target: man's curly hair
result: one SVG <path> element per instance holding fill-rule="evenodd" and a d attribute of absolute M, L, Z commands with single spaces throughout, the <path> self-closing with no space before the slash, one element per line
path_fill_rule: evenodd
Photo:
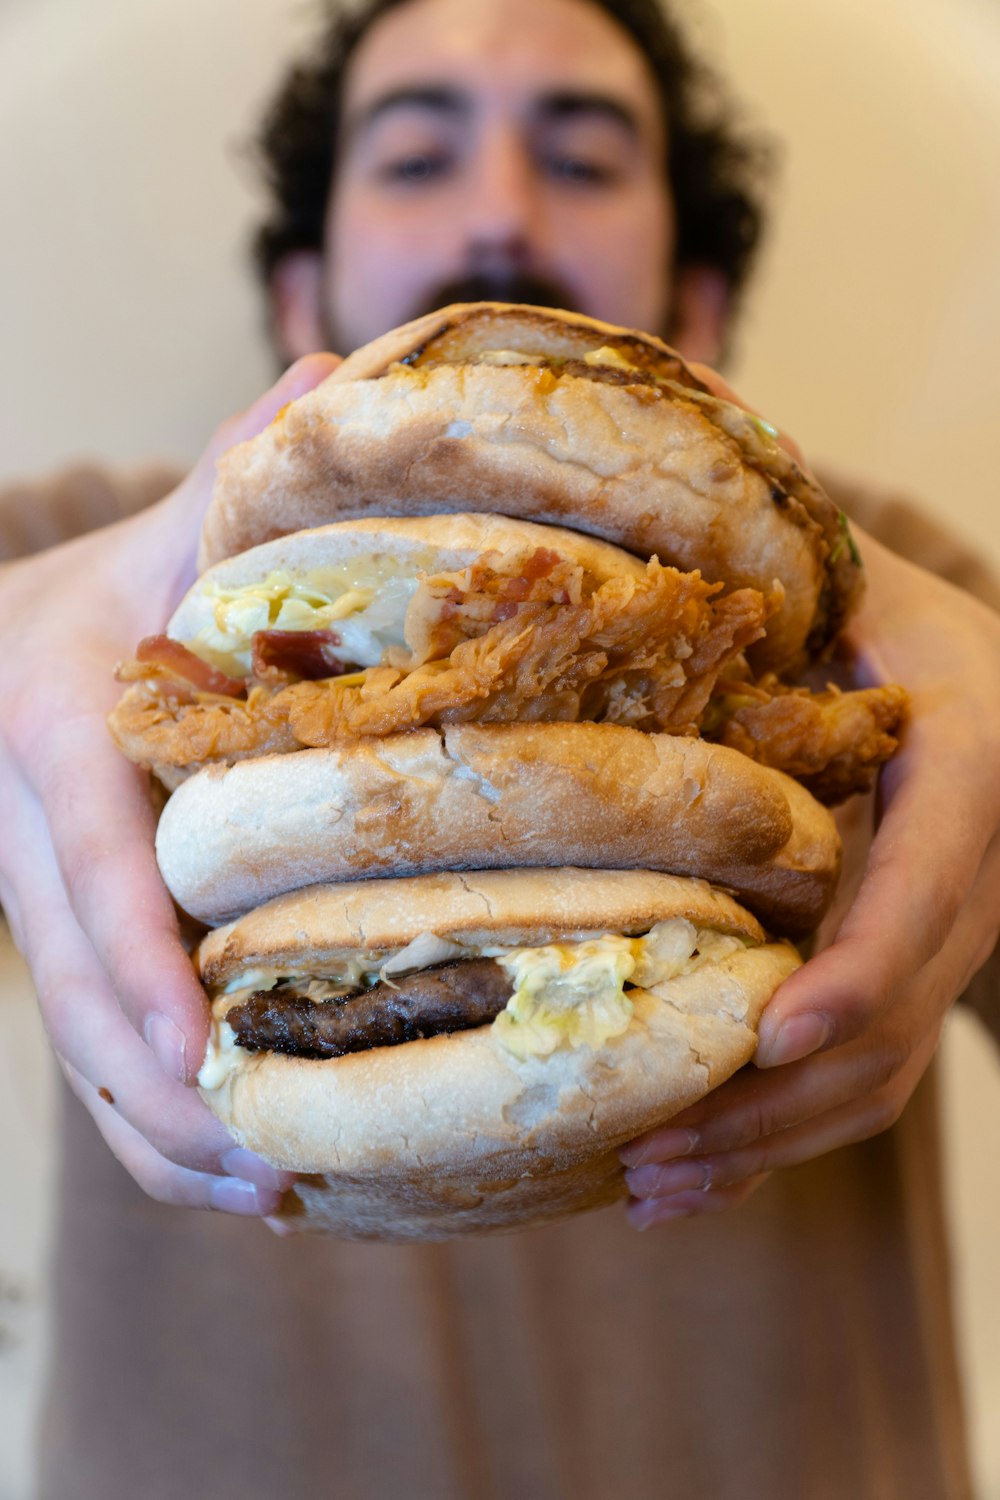
<path fill-rule="evenodd" d="M 763 231 L 765 196 L 773 154 L 769 143 L 736 127 L 731 106 L 717 77 L 690 51 L 676 23 L 657 0 L 592 0 L 630 35 L 644 55 L 655 81 L 664 114 L 668 146 L 667 172 L 676 215 L 675 261 L 668 271 L 697 263 L 722 270 L 734 304 L 747 278 Z M 356 48 L 375 20 L 409 0 L 364 0 L 351 11 L 333 10 L 313 54 L 289 73 L 266 114 L 256 144 L 257 159 L 270 194 L 272 210 L 254 238 L 254 253 L 258 270 L 267 284 L 277 263 L 290 251 L 322 249 L 325 211 L 334 174 L 346 72 Z"/>

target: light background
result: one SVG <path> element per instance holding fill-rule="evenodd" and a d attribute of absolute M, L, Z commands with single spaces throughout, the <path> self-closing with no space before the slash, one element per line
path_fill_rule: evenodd
<path fill-rule="evenodd" d="M 684 7 L 709 51 L 736 77 L 750 116 L 788 142 L 777 221 L 729 376 L 750 401 L 796 436 L 810 457 L 908 491 L 1000 566 L 995 456 L 1000 334 L 1000 8 L 989 0 L 689 0 Z M 194 458 L 214 425 L 269 384 L 274 372 L 243 247 L 258 204 L 245 144 L 284 58 L 307 44 L 317 6 L 292 0 L 0 0 L 0 481 L 84 456 L 119 462 Z M 14 1414 L 0 1441 L 0 1500 L 26 1500 L 29 1443 L 45 1328 L 45 1256 L 52 1163 L 48 1134 L 52 1094 L 44 1044 L 18 962 L 0 941 L 0 1136 L 8 1186 L 0 1212 L 0 1411 Z M 956 1274 L 981 1500 L 1000 1500 L 1000 1296 L 995 1277 L 1000 1214 L 1000 1068 L 972 1024 L 959 1016 L 946 1039 L 947 1117 Z"/>

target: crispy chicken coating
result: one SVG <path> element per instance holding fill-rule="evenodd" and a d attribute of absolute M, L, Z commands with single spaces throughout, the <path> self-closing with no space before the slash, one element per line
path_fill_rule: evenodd
<path fill-rule="evenodd" d="M 765 620 L 777 603 L 748 588 L 718 598 L 719 587 L 651 560 L 642 576 L 617 576 L 597 586 L 585 583 L 582 569 L 553 550 L 540 548 L 485 555 L 467 569 L 424 577 L 407 605 L 403 647 L 389 647 L 380 665 L 353 672 L 335 662 L 337 675 L 303 676 L 313 661 L 320 674 L 329 673 L 336 642 L 328 632 L 267 632 L 267 651 L 253 649 L 258 674 L 219 692 L 218 674 L 183 647 L 162 637 L 151 638 L 118 674 L 132 684 L 109 719 L 113 735 L 131 760 L 151 768 L 170 787 L 204 764 L 461 722 L 605 721 L 658 733 L 704 735 L 797 778 L 820 800 L 832 804 L 870 786 L 879 766 L 895 751 L 906 708 L 906 690 L 894 685 L 851 692 L 790 687 L 772 674 L 752 681 L 743 651 L 763 634 Z"/>
<path fill-rule="evenodd" d="M 845 692 L 832 687 L 818 694 L 803 688 L 787 688 L 770 676 L 758 684 L 742 684 L 731 700 L 732 707 L 711 737 L 761 763 L 784 771 L 803 783 L 820 801 L 832 806 L 871 786 L 879 766 L 895 752 L 909 697 L 904 689 L 896 684 Z"/>
<path fill-rule="evenodd" d="M 588 592 L 582 588 L 578 570 L 541 548 L 531 564 L 518 559 L 519 573 L 479 564 L 463 573 L 423 580 L 406 615 L 409 652 L 391 651 L 391 663 L 338 677 L 274 684 L 252 685 L 245 700 L 205 692 L 148 663 L 140 669 L 127 663 L 120 674 L 135 681 L 109 719 L 113 734 L 128 757 L 145 766 L 192 769 L 213 760 L 226 760 L 457 721 L 605 720 L 673 733 L 694 733 L 719 675 L 741 657 L 746 646 L 761 636 L 770 606 L 757 591 L 744 589 L 715 601 L 718 586 L 651 561 L 641 577 L 614 577 Z"/>

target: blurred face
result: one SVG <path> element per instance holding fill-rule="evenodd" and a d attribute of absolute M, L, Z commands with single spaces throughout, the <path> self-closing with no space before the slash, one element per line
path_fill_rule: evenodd
<path fill-rule="evenodd" d="M 411 0 L 371 26 L 349 68 L 337 171 L 328 210 L 326 251 L 319 289 L 328 343 L 345 352 L 392 326 L 448 301 L 483 297 L 561 305 L 629 326 L 662 331 L 668 324 L 673 223 L 664 165 L 664 127 L 652 77 L 632 40 L 590 0 Z"/>

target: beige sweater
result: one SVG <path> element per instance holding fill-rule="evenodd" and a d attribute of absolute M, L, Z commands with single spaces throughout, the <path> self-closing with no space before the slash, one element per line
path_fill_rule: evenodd
<path fill-rule="evenodd" d="M 145 1198 L 107 1151 L 86 1113 L 66 1094 L 51 1377 L 41 1452 L 41 1500 L 175 1500 L 179 1495 L 334 1496 L 350 1500 L 948 1500 L 971 1497 L 948 1290 L 933 1069 L 896 1127 L 875 1139 L 775 1176 L 739 1211 L 636 1235 L 614 1209 L 525 1234 L 438 1246 L 394 1247 L 276 1239 L 254 1222 L 163 1207 Z M 168 483 L 131 475 L 124 483 L 89 470 L 0 497 L 0 555 L 16 553 L 132 509 Z M 1000 590 L 974 557 L 908 505 L 856 492 L 836 496 L 877 537 L 1000 607 Z M 970 997 L 1000 1038 L 996 956 Z"/>

